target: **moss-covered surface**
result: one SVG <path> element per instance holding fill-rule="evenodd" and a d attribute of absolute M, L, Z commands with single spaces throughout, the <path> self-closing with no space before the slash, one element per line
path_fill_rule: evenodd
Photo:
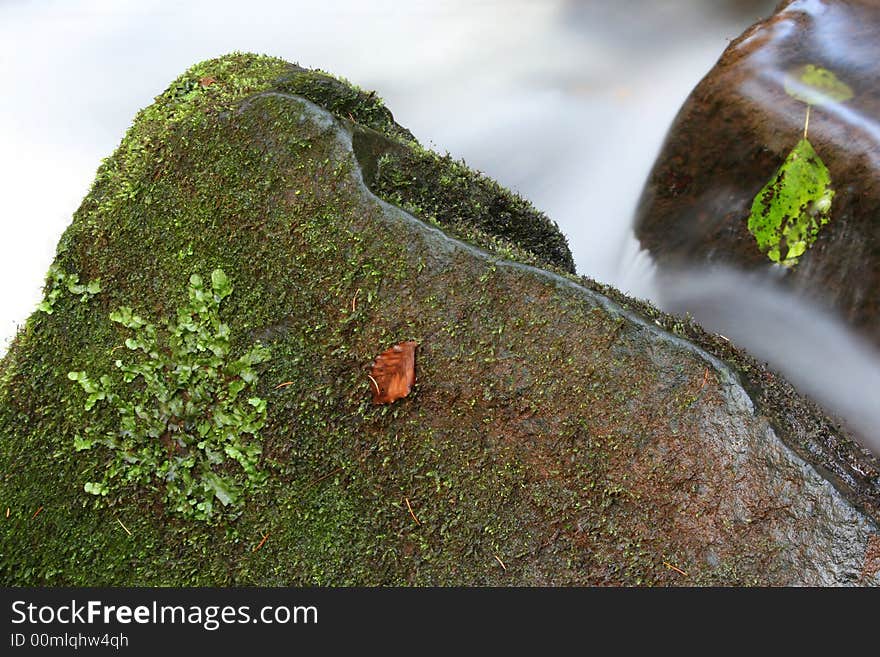
<path fill-rule="evenodd" d="M 101 279 L 95 295 L 61 294 L 29 319 L 0 366 L 0 582 L 31 585 L 564 584 L 761 584 L 824 581 L 802 565 L 840 558 L 844 577 L 856 577 L 872 525 L 836 498 L 832 489 L 806 473 L 816 523 L 826 522 L 823 509 L 838 509 L 832 549 L 779 499 L 798 505 L 805 492 L 797 481 L 774 482 L 766 463 L 788 457 L 779 449 L 769 455 L 764 423 L 730 395 L 735 382 L 703 357 L 626 318 L 564 280 L 481 255 L 391 211 L 363 189 L 357 160 L 340 138 L 342 124 L 273 86 L 296 70 L 278 59 L 237 54 L 195 66 L 139 115 L 117 152 L 106 161 L 60 244 L 56 267 L 83 282 Z M 207 522 L 185 519 L 162 506 L 160 487 L 132 487 L 110 507 L 82 489 L 108 464 L 109 451 L 74 451 L 74 438 L 87 425 L 119 426 L 112 407 L 100 401 L 87 413 L 83 391 L 66 376 L 71 370 L 113 375 L 112 358 L 130 334 L 108 315 L 127 305 L 158 326 L 184 304 L 190 274 L 206 275 L 220 267 L 235 287 L 221 308 L 235 357 L 259 341 L 271 350 L 254 393 L 268 402 L 261 466 L 269 480 L 249 493 L 240 513 L 224 513 Z M 367 368 L 378 353 L 403 339 L 419 341 L 415 392 L 393 406 L 371 407 Z M 758 435 L 751 451 L 725 452 L 727 439 L 746 442 Z"/>
<path fill-rule="evenodd" d="M 817 404 L 797 391 L 791 383 L 724 336 L 708 332 L 689 317 L 679 317 L 662 312 L 648 302 L 628 297 L 612 287 L 582 276 L 581 282 L 584 286 L 615 301 L 622 307 L 639 315 L 661 328 L 694 344 L 725 363 L 735 374 L 759 413 L 764 416 L 784 443 L 819 471 L 843 493 L 850 502 L 876 521 L 880 523 L 880 459 L 863 446 L 843 419 L 831 417 Z"/>
<path fill-rule="evenodd" d="M 375 193 L 421 218 L 436 222 L 449 232 L 509 257 L 524 259 L 570 273 L 575 271 L 574 263 L 566 241 L 557 226 L 523 199 L 503 189 L 496 182 L 476 174 L 461 162 L 457 162 L 448 155 L 443 156 L 418 148 L 410 148 L 405 150 L 393 149 L 379 159 L 375 176 L 368 184 Z"/>
<path fill-rule="evenodd" d="M 293 65 L 284 76 L 273 82 L 273 89 L 306 98 L 334 114 L 338 118 L 375 130 L 390 138 L 404 142 L 416 142 L 415 138 L 410 131 L 396 123 L 391 112 L 374 91 L 365 91 L 348 81 L 322 71 L 305 69 Z"/>
<path fill-rule="evenodd" d="M 557 225 L 525 199 L 507 190 L 494 181 L 447 155 L 439 155 L 420 146 L 410 131 L 395 122 L 392 114 L 374 92 L 367 92 L 348 82 L 323 72 L 292 67 L 283 77 L 273 82 L 272 89 L 306 98 L 350 124 L 353 131 L 353 145 L 366 183 L 375 194 L 426 221 L 435 223 L 454 235 L 504 256 L 570 273 L 575 273 L 574 261 L 566 240 Z"/>

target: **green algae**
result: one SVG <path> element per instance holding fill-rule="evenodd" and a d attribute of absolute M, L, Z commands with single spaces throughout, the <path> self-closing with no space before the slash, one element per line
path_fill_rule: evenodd
<path fill-rule="evenodd" d="M 230 329 L 219 317 L 220 303 L 232 293 L 233 286 L 223 270 L 214 269 L 208 286 L 197 273 L 190 276 L 188 304 L 175 312 L 162 330 L 124 306 L 112 312 L 108 318 L 133 332 L 124 342 L 124 348 L 137 356 L 116 357 L 115 367 L 122 376 L 110 374 L 91 375 L 85 371 L 69 371 L 68 378 L 78 383 L 87 395 L 84 410 L 99 416 L 118 417 L 118 424 L 109 428 L 89 424 L 73 439 L 76 451 L 106 448 L 112 454 L 98 481 L 85 481 L 84 490 L 98 497 L 98 503 L 116 504 L 123 496 L 140 494 L 144 489 L 161 491 L 166 511 L 201 520 L 211 520 L 215 514 L 240 510 L 245 495 L 259 489 L 267 477 L 259 468 L 260 445 L 259 432 L 265 422 L 266 404 L 263 398 L 245 396 L 260 380 L 256 367 L 269 358 L 269 351 L 257 343 L 235 359 L 230 352 Z"/>

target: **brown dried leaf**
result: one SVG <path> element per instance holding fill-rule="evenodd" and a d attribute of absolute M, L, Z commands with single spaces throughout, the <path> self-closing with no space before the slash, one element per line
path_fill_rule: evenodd
<path fill-rule="evenodd" d="M 372 365 L 370 376 L 373 395 L 372 404 L 388 404 L 407 396 L 415 382 L 415 350 L 419 343 L 412 341 L 407 341 L 394 346 L 380 354 Z"/>

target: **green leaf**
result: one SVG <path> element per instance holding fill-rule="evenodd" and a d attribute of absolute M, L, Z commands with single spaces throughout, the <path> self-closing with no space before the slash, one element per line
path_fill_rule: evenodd
<path fill-rule="evenodd" d="M 132 329 L 137 329 L 145 325 L 145 321 L 140 317 L 134 313 L 130 307 L 123 306 L 115 311 L 111 312 L 109 317 L 111 321 L 121 324 L 126 327 Z"/>
<path fill-rule="evenodd" d="M 69 292 L 73 294 L 82 294 L 86 290 L 86 286 L 78 285 L 79 276 L 75 274 L 71 274 L 66 277 L 66 281 L 67 287 Z"/>
<path fill-rule="evenodd" d="M 212 272 L 211 277 L 212 287 L 215 293 L 219 298 L 221 300 L 227 296 L 232 292 L 232 287 L 225 273 L 220 269 L 216 269 Z"/>
<path fill-rule="evenodd" d="M 807 64 L 796 69 L 788 74 L 784 83 L 785 91 L 791 96 L 807 104 L 820 106 L 847 101 L 853 97 L 853 91 L 849 86 L 841 81 L 830 70 L 811 64 Z"/>
<path fill-rule="evenodd" d="M 830 173 L 807 139 L 802 139 L 791 152 L 772 178 L 754 198 L 747 226 L 757 241 L 759 249 L 773 261 L 788 266 L 794 266 L 800 257 L 815 241 L 821 228 L 830 221 L 830 211 L 834 192 L 830 186 Z"/>
<path fill-rule="evenodd" d="M 235 400 L 239 393 L 246 387 L 246 383 L 241 380 L 235 380 L 230 382 L 228 386 L 228 397 L 230 401 Z"/>
<path fill-rule="evenodd" d="M 125 323 L 131 316 L 131 309 L 127 306 L 123 306 L 119 308 L 110 313 L 110 321 L 115 322 L 119 324 L 125 325 Z"/>
<path fill-rule="evenodd" d="M 87 412 L 92 409 L 98 401 L 103 401 L 106 397 L 106 393 L 102 391 L 98 391 L 89 395 L 87 399 L 84 407 Z"/>
<path fill-rule="evenodd" d="M 77 434 L 74 438 L 74 447 L 76 451 L 81 451 L 91 449 L 94 445 L 96 441 L 94 439 L 84 438 Z"/>
<path fill-rule="evenodd" d="M 95 495 L 104 496 L 108 495 L 108 489 L 106 485 L 101 483 L 93 482 L 86 482 L 84 485 L 85 492 Z"/>
<path fill-rule="evenodd" d="M 202 479 L 207 489 L 212 491 L 223 505 L 227 506 L 237 500 L 237 494 L 233 486 L 215 473 L 207 470 L 203 475 Z"/>
<path fill-rule="evenodd" d="M 56 263 L 52 263 L 49 268 L 46 279 L 47 283 L 51 282 L 54 283 L 59 283 L 63 281 L 67 276 L 64 272 Z"/>

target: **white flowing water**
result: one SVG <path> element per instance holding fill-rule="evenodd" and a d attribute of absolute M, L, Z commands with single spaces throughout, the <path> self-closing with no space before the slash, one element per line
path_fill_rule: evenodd
<path fill-rule="evenodd" d="M 689 272 L 661 279 L 658 285 L 659 302 L 670 311 L 682 314 L 689 311 L 703 327 L 732 338 L 757 358 L 770 363 L 803 393 L 809 395 L 855 430 L 863 444 L 880 457 L 880 394 L 880 353 L 874 345 L 852 333 L 844 323 L 816 302 L 784 290 L 766 276 L 722 268 Z"/>

